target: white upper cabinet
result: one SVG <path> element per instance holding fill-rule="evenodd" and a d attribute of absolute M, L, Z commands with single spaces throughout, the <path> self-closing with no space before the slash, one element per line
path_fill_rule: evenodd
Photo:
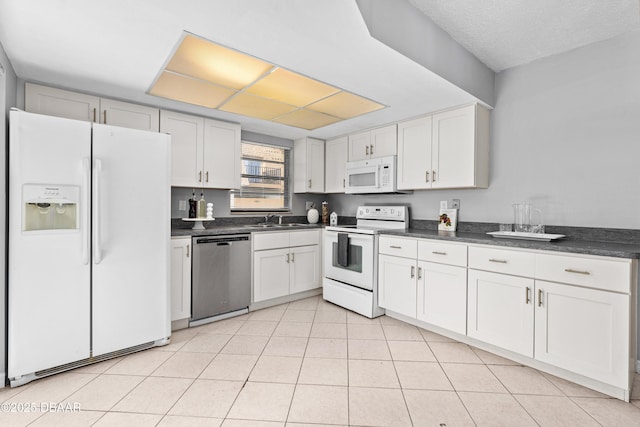
<path fill-rule="evenodd" d="M 347 136 L 326 141 L 325 146 L 325 193 L 344 193 L 346 184 L 346 164 L 348 160 L 348 138 Z"/>
<path fill-rule="evenodd" d="M 157 132 L 159 128 L 159 109 L 146 106 L 107 99 L 84 94 L 30 83 L 25 83 L 25 110 L 30 112 L 111 125 L 135 129 L 153 131 Z"/>
<path fill-rule="evenodd" d="M 203 150 L 204 118 L 168 111 L 162 110 L 160 116 L 160 132 L 171 134 L 172 142 L 171 146 L 172 156 L 171 172 L 172 174 L 171 185 L 181 187 L 201 187 L 203 178 L 202 173 L 202 156 Z"/>
<path fill-rule="evenodd" d="M 240 125 L 231 123 L 222 122 L 174 112 L 162 110 L 160 116 L 160 131 L 172 135 L 172 186 L 204 188 L 221 188 L 225 189 L 236 188 L 240 187 Z"/>
<path fill-rule="evenodd" d="M 432 116 L 425 117 L 401 123 L 398 126 L 398 148 L 397 171 L 397 183 L 398 189 L 424 189 L 431 188 L 431 178 L 430 180 L 432 157 Z"/>
<path fill-rule="evenodd" d="M 25 110 L 29 112 L 85 121 L 98 122 L 98 118 L 100 106 L 100 98 L 94 96 L 73 92 L 30 83 L 25 83 Z"/>
<path fill-rule="evenodd" d="M 306 137 L 308 138 L 298 139 L 294 141 L 294 169 L 293 173 L 294 177 L 294 193 L 324 193 L 325 169 L 324 141 L 318 139 Z"/>
<path fill-rule="evenodd" d="M 389 156 L 397 154 L 397 126 L 395 124 L 371 130 L 348 136 L 348 142 L 349 146 L 348 157 L 349 161 L 363 160 L 373 158 Z"/>
<path fill-rule="evenodd" d="M 488 188 L 489 138 L 489 111 L 478 105 L 470 105 L 398 124 L 398 189 L 459 188 Z"/>
<path fill-rule="evenodd" d="M 239 124 L 217 121 L 205 118 L 204 123 L 203 164 L 204 182 L 203 186 L 206 188 L 216 188 L 231 189 L 240 187 L 241 175 L 240 169 L 241 147 L 241 128 Z"/>
<path fill-rule="evenodd" d="M 100 98 L 100 115 L 99 119 L 100 123 L 128 128 L 158 132 L 159 128 L 159 109 L 140 105 L 122 102 L 109 99 Z"/>

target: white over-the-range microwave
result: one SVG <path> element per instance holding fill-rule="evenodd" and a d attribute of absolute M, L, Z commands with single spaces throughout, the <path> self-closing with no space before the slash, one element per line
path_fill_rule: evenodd
<path fill-rule="evenodd" d="M 346 166 L 346 186 L 345 193 L 350 194 L 385 193 L 397 193 L 396 156 L 387 156 L 384 157 L 348 162 Z"/>

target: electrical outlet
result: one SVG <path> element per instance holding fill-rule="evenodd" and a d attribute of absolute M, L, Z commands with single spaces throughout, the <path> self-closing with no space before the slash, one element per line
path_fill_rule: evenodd
<path fill-rule="evenodd" d="M 178 210 L 181 211 L 186 211 L 187 209 L 187 202 L 184 200 L 179 200 L 179 205 Z"/>
<path fill-rule="evenodd" d="M 306 201 L 305 206 L 305 208 L 307 211 L 313 207 L 313 202 L 310 201 Z"/>
<path fill-rule="evenodd" d="M 440 201 L 440 209 L 443 210 L 447 209 L 448 208 L 448 204 L 447 201 Z"/>
<path fill-rule="evenodd" d="M 460 209 L 460 199 L 453 199 L 451 202 L 452 209 Z"/>

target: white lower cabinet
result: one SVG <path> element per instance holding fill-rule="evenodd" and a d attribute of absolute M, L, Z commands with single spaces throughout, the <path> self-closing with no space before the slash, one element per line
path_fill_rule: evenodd
<path fill-rule="evenodd" d="M 289 260 L 290 254 L 289 248 L 282 248 L 260 251 L 255 251 L 253 256 L 254 264 L 254 293 L 253 298 L 255 302 L 267 300 L 287 295 L 289 294 L 290 264 Z"/>
<path fill-rule="evenodd" d="M 379 243 L 380 253 L 378 261 L 379 268 L 378 279 L 379 305 L 388 310 L 462 334 L 466 332 L 466 311 L 467 295 L 466 266 L 452 265 L 448 264 L 466 263 L 466 245 L 427 242 L 420 240 L 388 236 L 381 236 Z M 432 257 L 441 257 L 441 262 L 426 262 Z"/>
<path fill-rule="evenodd" d="M 584 288 L 543 281 L 536 281 L 535 334 L 535 359 L 603 382 L 622 386 L 629 381 L 629 296 L 611 292 Z"/>
<path fill-rule="evenodd" d="M 378 300 L 380 307 L 408 316 L 415 318 L 416 312 L 417 278 L 416 280 L 417 262 L 415 259 L 411 259 L 385 255 L 379 255 L 378 266 L 379 266 L 378 285 Z"/>
<path fill-rule="evenodd" d="M 171 320 L 173 321 L 191 318 L 191 237 L 174 237 L 171 241 Z"/>
<path fill-rule="evenodd" d="M 529 357 L 533 357 L 533 336 L 534 306 L 531 298 L 534 288 L 534 280 L 532 279 L 476 270 L 468 270 L 468 324 L 467 335 L 471 337 Z"/>
<path fill-rule="evenodd" d="M 379 303 L 391 316 L 398 314 L 400 319 L 442 333 L 453 332 L 452 337 L 473 345 L 488 344 L 487 349 L 621 399 L 629 401 L 637 355 L 635 342 L 636 302 L 638 261 L 629 259 L 478 245 L 470 245 L 436 240 L 382 235 L 379 240 Z"/>
<path fill-rule="evenodd" d="M 463 267 L 439 264 L 431 262 L 418 261 L 417 312 L 417 319 L 464 335 L 466 331 L 467 301 L 467 268 Z"/>
<path fill-rule="evenodd" d="M 290 249 L 290 270 L 289 293 L 292 294 L 318 288 L 321 283 L 321 267 L 320 263 L 321 257 L 319 244 L 310 246 L 303 246 Z"/>
<path fill-rule="evenodd" d="M 287 232 L 276 232 L 256 233 L 253 237 L 253 302 L 260 302 L 322 287 L 321 286 L 321 256 L 320 245 L 321 229 Z"/>

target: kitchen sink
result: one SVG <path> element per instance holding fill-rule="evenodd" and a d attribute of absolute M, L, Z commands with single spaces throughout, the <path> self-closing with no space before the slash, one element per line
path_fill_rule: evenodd
<path fill-rule="evenodd" d="M 308 226 L 312 226 L 315 224 L 297 223 L 288 223 L 284 224 L 268 223 L 262 223 L 258 224 L 254 224 L 248 225 L 248 227 L 253 228 L 280 228 L 293 227 Z"/>

